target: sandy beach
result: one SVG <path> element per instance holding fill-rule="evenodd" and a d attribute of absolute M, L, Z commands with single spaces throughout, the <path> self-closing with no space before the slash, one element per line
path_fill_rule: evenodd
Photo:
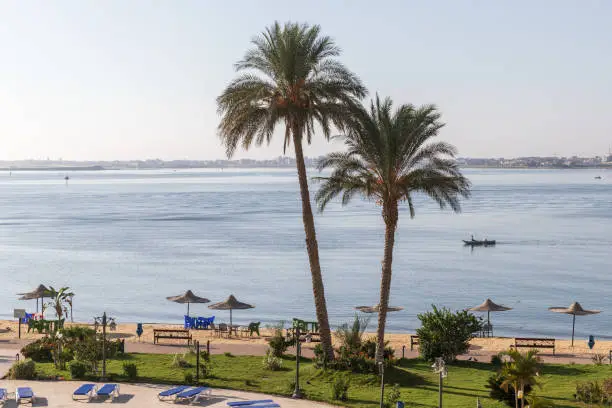
<path fill-rule="evenodd" d="M 139 339 L 136 334 L 136 323 L 117 324 L 116 331 L 108 331 L 108 337 L 125 339 L 127 352 L 160 353 L 169 354 L 181 352 L 186 349 L 185 341 L 167 341 L 158 345 L 153 345 L 153 328 L 182 328 L 182 325 L 158 324 L 143 324 L 143 335 Z M 267 339 L 272 333 L 272 329 L 260 329 L 261 336 L 255 337 L 219 338 L 212 330 L 191 330 L 193 340 L 198 340 L 203 348 L 209 341 L 211 354 L 220 354 L 229 352 L 235 355 L 264 355 L 267 348 Z M 550 349 L 542 350 L 541 354 L 545 361 L 561 363 L 567 363 L 571 362 L 587 364 L 592 363 L 592 356 L 597 353 L 607 355 L 612 349 L 612 341 L 596 341 L 595 346 L 590 350 L 585 339 L 576 339 L 572 348 L 570 340 L 563 339 L 555 341 L 555 357 Z M 507 350 L 514 342 L 514 338 L 498 337 L 490 338 L 474 338 L 468 353 L 459 358 L 464 359 L 475 359 L 479 361 L 488 361 L 493 354 Z M 30 341 L 44 336 L 36 333 L 27 333 L 27 328 L 23 326 L 21 340 L 18 340 L 18 326 L 16 321 L 0 321 L 0 349 L 17 350 Z M 390 333 L 385 336 L 396 351 L 396 357 L 402 357 L 402 350 L 406 358 L 418 357 L 418 350 L 410 350 L 410 335 L 415 333 Z M 316 343 L 304 343 L 302 348 L 304 356 L 312 356 L 312 350 Z M 366 333 L 365 337 L 374 336 L 374 333 Z"/>
<path fill-rule="evenodd" d="M 3 407 L 10 408 L 18 407 L 12 394 L 17 387 L 31 387 L 36 397 L 33 407 L 83 407 L 83 402 L 72 401 L 72 393 L 82 383 L 73 381 L 63 382 L 48 381 L 44 382 L 32 381 L 0 381 L 0 388 L 5 388 L 11 395 L 9 400 Z M 205 399 L 198 403 L 191 404 L 191 406 L 202 406 L 214 408 L 221 407 L 227 407 L 227 402 L 233 401 L 271 399 L 285 408 L 332 407 L 331 405 L 303 400 L 298 400 L 268 395 L 213 388 L 211 398 Z M 122 383 L 120 387 L 120 396 L 113 402 L 128 407 L 167 407 L 172 405 L 171 401 L 159 401 L 157 394 L 161 391 L 171 387 L 148 384 L 135 385 Z M 109 400 L 95 399 L 90 403 L 103 403 Z"/>

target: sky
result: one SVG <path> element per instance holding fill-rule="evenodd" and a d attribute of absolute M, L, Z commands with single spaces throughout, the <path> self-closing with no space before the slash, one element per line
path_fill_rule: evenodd
<path fill-rule="evenodd" d="M 439 138 L 457 145 L 461 157 L 487 157 L 604 155 L 612 145 L 612 0 L 469 1 L 465 0 L 398 1 L 312 0 L 307 2 L 263 1 L 53 0 L 0 0 L 0 160 L 46 158 L 70 160 L 187 159 L 213 159 L 226 157 L 216 131 L 219 120 L 215 99 L 236 74 L 233 66 L 250 46 L 250 40 L 276 20 L 320 24 L 324 34 L 332 36 L 343 51 L 339 59 L 360 77 L 372 95 L 390 96 L 396 103 L 437 104 L 446 125 Z M 282 154 L 282 131 L 270 146 L 237 152 L 235 158 L 272 158 Z M 342 147 L 317 136 L 304 153 L 314 157 Z"/>

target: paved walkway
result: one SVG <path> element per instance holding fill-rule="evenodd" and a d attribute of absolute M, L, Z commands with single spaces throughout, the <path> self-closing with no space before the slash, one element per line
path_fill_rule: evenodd
<path fill-rule="evenodd" d="M 31 387 L 37 397 L 33 407 L 76 407 L 83 408 L 83 402 L 76 402 L 71 399 L 72 392 L 82 383 L 69 381 L 63 382 L 8 381 L 0 380 L 0 388 L 5 388 L 9 391 L 11 399 L 3 407 L 12 408 L 17 407 L 13 394 L 16 387 L 27 386 Z M 283 408 L 330 408 L 330 405 L 303 400 L 295 400 L 274 396 L 244 392 L 219 389 L 213 389 L 211 398 L 188 406 L 195 406 L 215 408 L 227 407 L 227 402 L 245 400 L 272 399 Z M 154 407 L 170 407 L 175 405 L 170 402 L 163 402 L 158 400 L 157 395 L 161 390 L 169 388 L 167 386 L 140 384 L 142 385 L 120 384 L 120 397 L 114 400 L 114 404 L 121 406 L 137 408 Z M 91 401 L 91 403 L 111 402 L 100 399 Z M 186 404 L 175 404 L 181 406 Z"/>

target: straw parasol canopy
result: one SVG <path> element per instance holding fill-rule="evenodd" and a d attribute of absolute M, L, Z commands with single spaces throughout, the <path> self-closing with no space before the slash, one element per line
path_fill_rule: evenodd
<path fill-rule="evenodd" d="M 237 309 L 243 310 L 244 309 L 250 309 L 255 307 L 255 306 L 245 303 L 239 301 L 233 296 L 235 295 L 231 295 L 224 301 L 220 302 L 207 306 L 211 309 L 218 310 L 230 310 L 230 326 L 232 326 L 232 310 Z"/>
<path fill-rule="evenodd" d="M 356 306 L 355 309 L 365 313 L 378 313 L 380 312 L 380 308 L 379 304 L 374 306 Z M 387 312 L 393 312 L 400 311 L 404 309 L 405 308 L 401 307 L 388 306 L 387 308 Z"/>
<path fill-rule="evenodd" d="M 187 290 L 184 294 L 175 296 L 167 297 L 167 300 L 182 304 L 187 304 L 187 315 L 189 315 L 189 305 L 192 303 L 209 303 L 210 300 L 202 297 L 196 296 L 191 290 Z"/>
<path fill-rule="evenodd" d="M 512 308 L 497 304 L 488 298 L 480 305 L 476 306 L 469 309 L 468 310 L 472 311 L 487 312 L 487 321 L 490 326 L 490 312 L 496 312 L 512 310 Z"/>
<path fill-rule="evenodd" d="M 19 300 L 31 300 L 36 299 L 37 303 L 36 304 L 36 311 L 38 314 L 38 299 L 42 299 L 41 302 L 41 306 L 42 308 L 42 303 L 45 297 L 52 297 L 53 295 L 52 291 L 41 283 L 37 288 L 30 292 L 23 293 L 19 293 L 20 297 Z"/>
<path fill-rule="evenodd" d="M 587 310 L 582 307 L 578 302 L 573 302 L 568 308 L 560 307 L 550 307 L 549 310 L 556 313 L 560 313 L 573 315 L 572 336 L 572 342 L 571 344 L 573 348 L 574 342 L 575 324 L 576 316 L 583 316 L 588 315 L 597 314 L 601 312 L 600 310 Z"/>

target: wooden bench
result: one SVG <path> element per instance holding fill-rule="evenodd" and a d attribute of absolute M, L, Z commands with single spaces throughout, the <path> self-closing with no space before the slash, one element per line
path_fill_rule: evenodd
<path fill-rule="evenodd" d="M 158 344 L 160 339 L 172 339 L 187 340 L 189 345 L 191 344 L 192 338 L 191 334 L 190 334 L 189 330 L 185 329 L 154 329 L 154 344 Z"/>
<path fill-rule="evenodd" d="M 410 350 L 413 351 L 415 345 L 418 346 L 419 344 L 419 336 L 413 335 L 411 335 L 410 338 Z"/>
<path fill-rule="evenodd" d="M 555 338 L 515 338 L 515 344 L 510 347 L 514 347 L 515 349 L 522 348 L 537 349 L 548 348 L 552 349 L 553 357 L 555 354 Z"/>

